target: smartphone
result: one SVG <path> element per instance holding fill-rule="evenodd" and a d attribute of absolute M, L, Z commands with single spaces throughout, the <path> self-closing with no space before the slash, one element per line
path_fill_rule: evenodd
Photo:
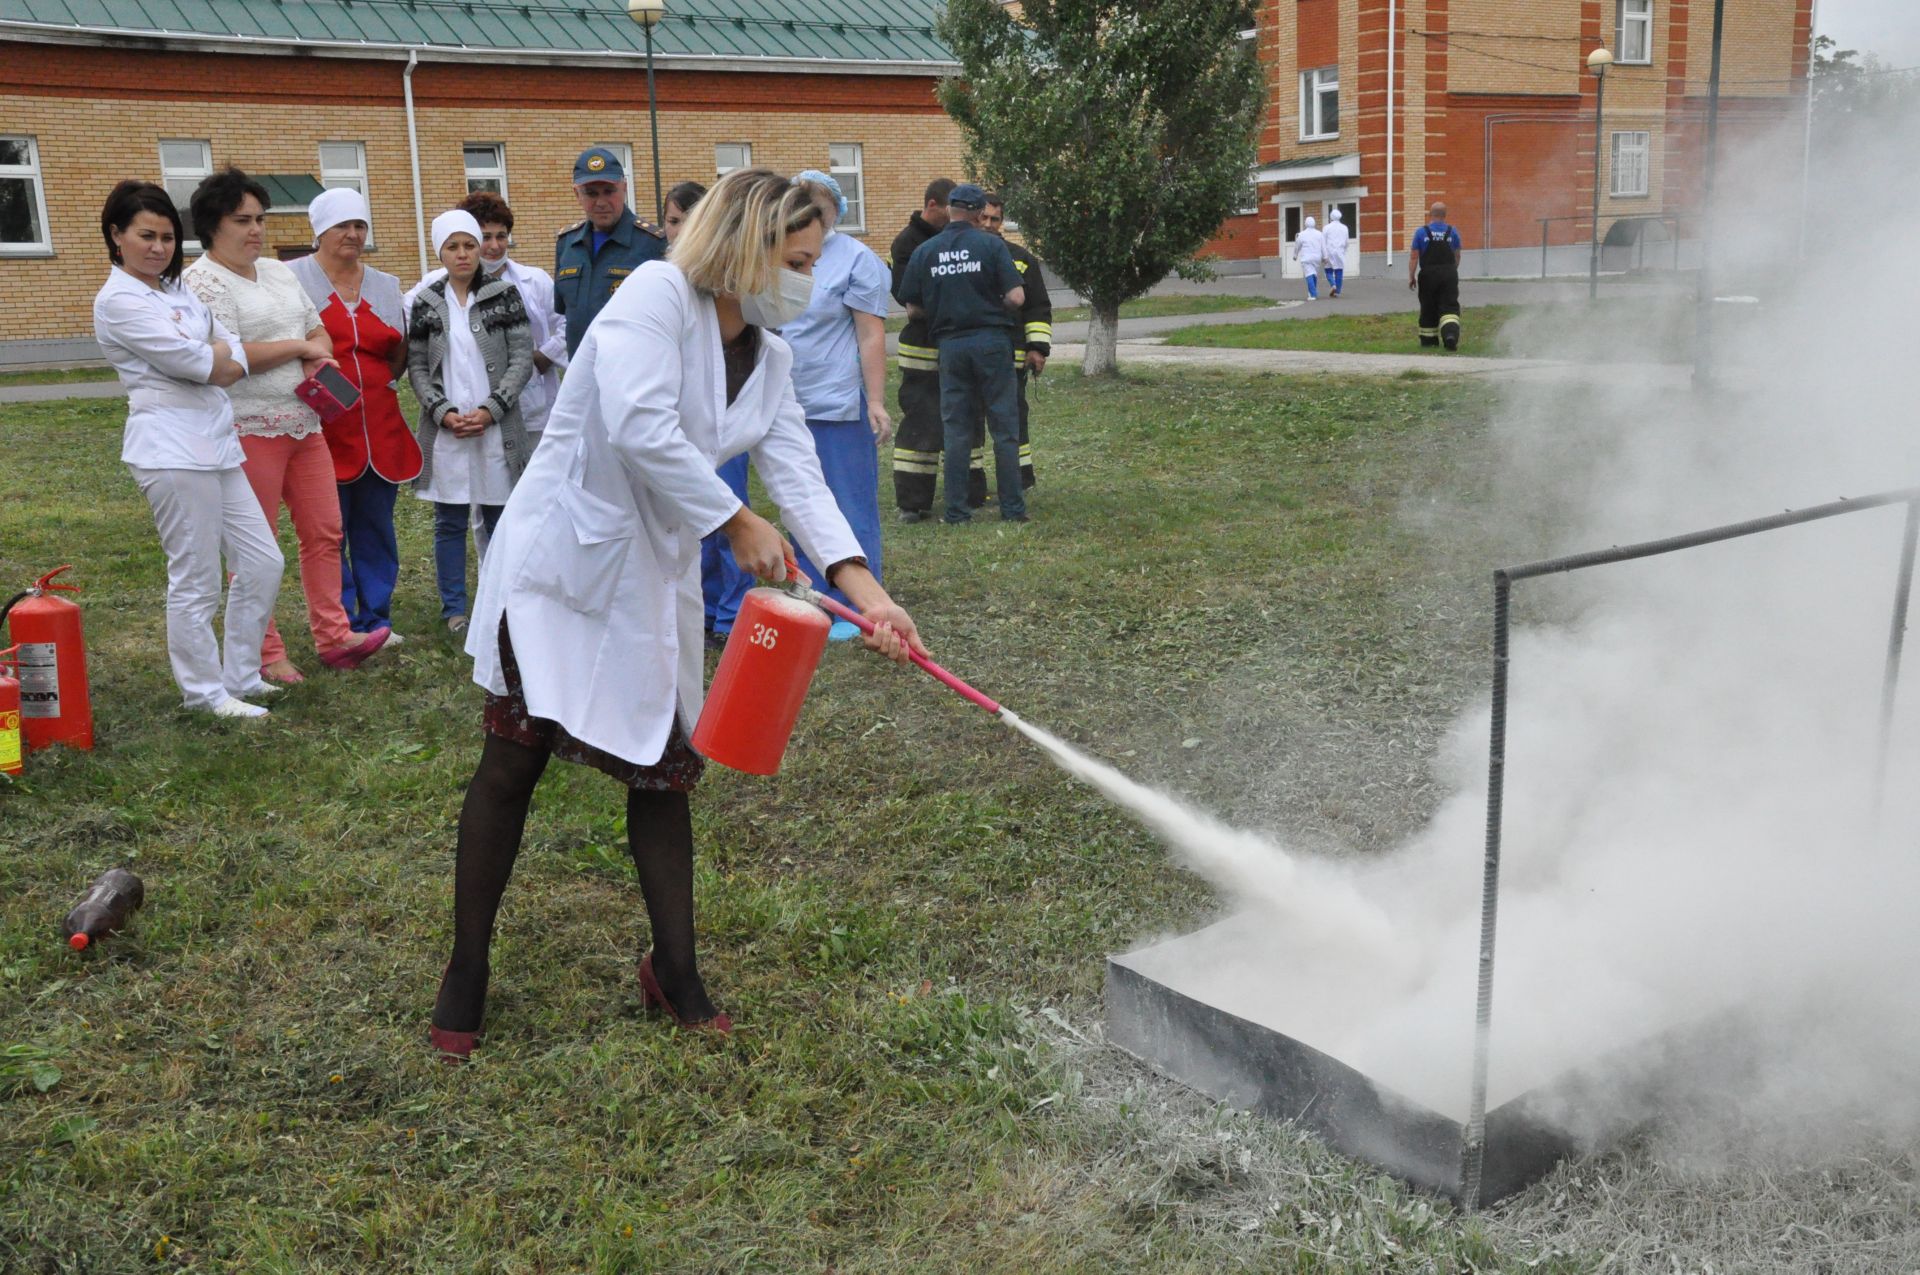
<path fill-rule="evenodd" d="M 323 422 L 331 422 L 355 406 L 361 394 L 336 366 L 328 364 L 321 366 L 314 376 L 302 381 L 295 389 L 296 395 L 319 415 Z"/>

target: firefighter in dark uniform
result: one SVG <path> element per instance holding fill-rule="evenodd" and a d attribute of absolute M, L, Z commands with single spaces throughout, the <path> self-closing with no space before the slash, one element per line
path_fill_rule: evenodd
<path fill-rule="evenodd" d="M 993 444 L 1002 521 L 1028 522 L 1019 475 L 1017 387 L 1013 361 L 1018 315 L 1026 297 L 1020 275 L 1003 240 L 977 228 L 987 197 L 981 187 L 963 183 L 949 192 L 949 225 L 917 249 L 907 264 L 900 295 L 912 314 L 923 313 L 938 354 L 944 447 L 942 470 L 948 524 L 971 521 L 966 489 L 973 431 L 984 412 Z"/>
<path fill-rule="evenodd" d="M 593 147 L 580 153 L 573 170 L 574 193 L 586 217 L 562 231 L 557 238 L 554 274 L 555 311 L 565 316 L 567 353 L 575 353 L 590 324 L 623 281 L 645 262 L 663 258 L 666 246 L 664 230 L 638 218 L 628 206 L 625 173 L 617 157 L 607 148 Z"/>
<path fill-rule="evenodd" d="M 1021 278 L 1026 297 L 1019 316 L 1021 328 L 1016 341 L 1015 360 L 1019 401 L 1019 450 L 1022 489 L 1031 489 L 1035 483 L 1029 422 L 1028 379 L 1040 376 L 1050 355 L 1052 307 L 1039 260 L 1023 245 L 1006 243 Z M 977 433 L 970 477 L 970 503 L 977 507 L 985 503 L 986 485 L 984 466 L 984 420 Z M 1004 202 L 1000 195 L 989 192 L 979 228 L 997 236 L 1003 236 Z"/>
<path fill-rule="evenodd" d="M 900 414 L 894 442 L 893 473 L 896 502 L 902 522 L 920 522 L 930 517 L 943 446 L 937 352 L 924 317 L 910 317 L 899 337 L 897 363 L 902 374 L 899 395 Z M 915 213 L 890 245 L 891 294 L 904 304 L 901 291 L 906 269 L 915 251 L 947 226 L 947 199 L 956 183 L 941 177 L 927 186 L 921 211 Z"/>
<path fill-rule="evenodd" d="M 1419 339 L 1423 347 L 1443 345 L 1449 350 L 1457 350 L 1461 332 L 1458 267 L 1461 253 L 1461 236 L 1447 221 L 1447 210 L 1444 203 L 1435 203 L 1430 210 L 1429 222 L 1414 232 L 1409 257 L 1409 288 L 1417 291 L 1420 300 Z"/>

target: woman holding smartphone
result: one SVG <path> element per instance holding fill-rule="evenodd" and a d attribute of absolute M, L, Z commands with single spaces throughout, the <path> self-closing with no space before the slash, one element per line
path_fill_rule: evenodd
<path fill-rule="evenodd" d="M 168 565 L 166 626 L 169 658 L 186 707 L 227 718 L 264 718 L 267 710 L 240 697 L 274 692 L 260 677 L 260 646 L 280 584 L 285 561 L 242 470 L 244 455 L 233 428 L 233 411 L 225 389 L 248 375 L 247 355 L 240 340 L 180 281 L 183 263 L 181 219 L 164 188 L 130 179 L 113 188 L 101 213 L 101 227 L 112 268 L 94 303 L 94 336 L 130 396 L 121 456 L 152 509 Z M 212 620 L 229 572 L 223 653 Z"/>
<path fill-rule="evenodd" d="M 481 269 L 481 225 L 471 213 L 456 208 L 434 218 L 431 240 L 447 274 L 424 287 L 413 301 L 409 333 L 409 379 L 420 408 L 418 442 L 425 461 L 415 494 L 434 505 L 435 558 L 443 621 L 453 634 L 467 627 L 466 547 L 471 507 L 478 506 L 490 534 L 532 450 L 519 406 L 520 396 L 534 370 L 534 349 L 530 321 L 517 286 L 505 277 L 485 275 Z"/>
<path fill-rule="evenodd" d="M 370 213 L 365 197 L 352 188 L 334 188 L 315 197 L 307 210 L 315 237 L 315 252 L 290 263 L 326 328 L 342 371 L 361 396 L 349 410 L 325 425 L 323 431 L 333 459 L 344 537 L 342 602 L 354 632 L 367 635 L 390 627 L 391 601 L 398 575 L 398 546 L 392 517 L 399 485 L 420 475 L 422 456 L 401 412 L 394 384 L 408 363 L 401 289 L 398 278 L 367 265 L 360 259 L 370 232 Z M 390 632 L 386 642 L 397 645 L 402 638 Z"/>
<path fill-rule="evenodd" d="M 353 633 L 341 601 L 341 513 L 331 458 L 318 415 L 297 397 L 294 387 L 323 366 L 335 366 L 332 343 L 313 303 L 287 265 L 263 256 L 268 191 L 240 170 L 231 167 L 202 181 L 191 199 L 190 212 L 204 254 L 184 271 L 184 281 L 219 321 L 242 338 L 251 374 L 230 390 L 237 432 L 246 458 L 243 468 L 270 526 L 277 523 L 282 502 L 289 508 L 299 545 L 300 575 L 316 650 L 322 663 L 340 670 L 355 668 L 387 641 L 384 627 L 362 637 Z M 304 680 L 271 621 L 261 647 L 262 676 L 289 685 Z"/>
<path fill-rule="evenodd" d="M 428 1033 L 442 1054 L 461 1060 L 475 1047 L 489 987 L 491 930 L 518 852 L 534 789 L 551 757 L 592 766 L 626 787 L 627 835 L 650 923 L 651 943 L 636 971 L 644 1002 L 680 1026 L 730 1032 L 703 983 L 695 954 L 693 834 L 689 798 L 705 765 L 688 742 L 703 692 L 699 544 L 708 531 L 725 534 L 742 569 L 778 581 L 791 550 L 777 528 L 747 507 L 715 472 L 720 461 L 748 452 L 784 518 L 823 573 L 878 627 L 865 645 L 901 663 L 922 647 L 912 621 L 876 582 L 824 479 L 791 382 L 791 351 L 772 330 L 804 313 L 823 239 L 819 208 L 806 190 L 763 168 L 729 172 L 699 202 L 664 262 L 648 262 L 627 279 L 592 325 L 571 362 L 541 444 L 507 504 L 485 559 L 467 647 L 486 695 L 484 746 L 460 814 L 455 866 L 453 943 Z"/>

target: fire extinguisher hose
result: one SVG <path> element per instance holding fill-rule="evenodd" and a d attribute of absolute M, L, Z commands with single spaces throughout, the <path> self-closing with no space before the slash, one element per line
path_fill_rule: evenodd
<path fill-rule="evenodd" d="M 1001 711 L 1001 705 L 928 658 L 910 650 L 907 654 L 913 662 L 947 687 L 991 714 L 998 715 Z M 814 590 L 803 587 L 807 599 L 836 617 L 853 624 L 870 636 L 875 630 L 875 625 L 856 611 Z"/>

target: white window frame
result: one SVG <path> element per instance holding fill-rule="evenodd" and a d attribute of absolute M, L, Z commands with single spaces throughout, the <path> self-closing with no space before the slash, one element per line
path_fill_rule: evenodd
<path fill-rule="evenodd" d="M 172 182 L 190 182 L 195 186 L 213 173 L 210 139 L 162 138 L 158 148 L 162 188 L 173 198 Z M 182 222 L 184 237 L 182 251 L 190 254 L 202 252 L 202 245 L 193 236 L 190 208 L 191 190 L 186 197 L 173 200 Z M 167 163 L 167 148 L 171 146 L 196 146 L 200 148 L 201 162 L 195 167 L 171 166 Z"/>
<path fill-rule="evenodd" d="M 714 163 L 716 180 L 742 168 L 752 167 L 752 144 L 748 142 L 726 142 L 714 144 Z M 722 150 L 737 149 L 741 159 L 741 163 L 728 165 L 722 162 Z"/>
<path fill-rule="evenodd" d="M 1239 216 L 1257 215 L 1260 211 L 1259 190 L 1259 180 L 1257 171 L 1248 174 L 1246 183 L 1243 202 L 1235 208 L 1234 215 Z"/>
<path fill-rule="evenodd" d="M 1299 139 L 1303 141 L 1328 140 L 1339 137 L 1339 71 L 1337 65 L 1305 69 L 1300 72 L 1300 98 Z M 1334 98 L 1334 129 L 1327 131 L 1320 111 L 1321 95 L 1330 91 Z"/>
<path fill-rule="evenodd" d="M 1651 133 L 1643 130 L 1624 130 L 1612 132 L 1610 144 L 1609 193 L 1612 198 L 1645 198 L 1650 196 L 1651 154 Z M 1637 188 L 1623 188 L 1623 173 L 1631 178 L 1637 176 Z M 1629 157 L 1624 163 L 1623 156 Z"/>
<path fill-rule="evenodd" d="M 0 242 L 0 256 L 52 256 L 53 252 L 45 200 L 45 188 L 40 169 L 37 140 L 34 135 L 0 134 L 0 141 L 24 143 L 27 151 L 27 164 L 0 164 L 0 179 L 27 181 L 31 186 L 34 211 L 40 236 L 39 240 L 31 242 Z"/>
<path fill-rule="evenodd" d="M 319 183 L 323 189 L 345 188 L 354 189 L 370 202 L 365 143 L 358 141 L 321 141 L 316 148 L 316 161 L 319 174 Z M 356 163 L 355 167 L 331 166 L 325 161 L 328 147 L 351 147 L 354 151 Z M 375 247 L 371 224 L 365 241 L 368 248 Z"/>
<path fill-rule="evenodd" d="M 1616 37 L 1617 62 L 1627 65 L 1650 65 L 1652 61 L 1653 39 L 1653 0 L 1617 0 Z M 1628 30 L 1630 26 L 1636 28 L 1640 44 L 1639 56 L 1629 56 Z"/>
<path fill-rule="evenodd" d="M 829 142 L 827 172 L 838 181 L 848 206 L 847 215 L 840 220 L 837 228 L 846 232 L 859 233 L 866 231 L 865 215 L 866 197 L 864 182 L 864 157 L 863 144 L 856 142 Z M 844 164 L 837 161 L 836 151 L 851 151 L 851 164 Z"/>
<path fill-rule="evenodd" d="M 511 202 L 508 191 L 507 161 L 504 142 L 490 142 L 468 141 L 462 144 L 463 167 L 467 193 L 474 193 L 478 188 L 473 184 L 477 181 L 493 181 L 499 186 L 496 192 L 504 202 Z M 468 150 L 491 149 L 495 163 L 490 166 L 476 167 L 469 156 Z"/>

